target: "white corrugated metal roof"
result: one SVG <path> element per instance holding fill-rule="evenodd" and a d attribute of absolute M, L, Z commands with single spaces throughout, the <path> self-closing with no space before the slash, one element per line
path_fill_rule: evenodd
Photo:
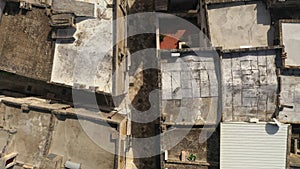
<path fill-rule="evenodd" d="M 220 163 L 220 169 L 225 169 L 282 169 L 286 168 L 287 150 L 287 145 L 289 125 L 283 123 L 279 128 L 277 125 L 262 123 L 221 123 Z"/>

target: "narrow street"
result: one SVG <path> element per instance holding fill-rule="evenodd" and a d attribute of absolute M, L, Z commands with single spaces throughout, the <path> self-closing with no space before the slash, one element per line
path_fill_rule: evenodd
<path fill-rule="evenodd" d="M 146 123 L 135 122 L 132 119 L 131 126 L 131 131 L 133 139 L 132 146 L 132 152 L 134 157 L 138 156 L 142 156 L 148 152 L 159 151 L 159 147 L 160 141 L 158 136 L 154 141 L 146 145 L 141 145 L 138 140 L 140 138 L 148 138 L 153 137 L 159 135 L 159 124 L 160 120 L 159 115 L 159 107 L 155 104 L 151 104 L 149 99 L 150 93 L 157 89 L 158 89 L 158 73 L 159 73 L 157 69 L 146 69 L 144 65 L 149 65 L 149 60 L 154 63 L 156 55 L 155 51 L 149 56 L 147 49 L 155 49 L 155 34 L 141 34 L 128 38 L 128 45 L 130 49 L 132 63 L 130 73 L 131 78 L 130 82 L 129 95 L 130 100 L 133 107 L 131 115 L 134 119 L 142 113 L 151 109 L 150 113 L 154 113 L 153 116 L 158 117 L 154 120 Z M 160 168 L 160 155 L 144 158 L 135 158 L 133 162 L 136 168 L 153 169 Z M 141 12 L 153 12 L 154 2 L 152 1 L 136 0 L 131 2 L 132 6 L 131 7 L 130 14 L 135 14 Z M 138 21 L 136 21 L 133 26 L 128 23 L 128 29 L 138 27 Z M 149 22 L 148 28 L 155 30 L 155 26 L 154 22 Z M 158 101 L 158 95 L 151 96 Z M 148 18 L 139 18 L 143 21 Z"/>

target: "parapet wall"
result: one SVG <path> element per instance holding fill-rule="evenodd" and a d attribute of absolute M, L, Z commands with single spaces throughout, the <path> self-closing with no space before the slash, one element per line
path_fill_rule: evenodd
<path fill-rule="evenodd" d="M 119 124 L 123 119 L 123 117 L 116 114 L 116 112 L 105 113 L 103 112 L 97 112 L 89 110 L 82 108 L 72 108 L 70 105 L 57 103 L 51 103 L 51 101 L 47 101 L 47 100 L 30 97 L 28 98 L 20 98 L 6 97 L 2 97 L 0 102 L 9 105 L 20 107 L 23 111 L 27 111 L 34 110 L 48 113 L 52 113 L 56 115 L 75 116 L 89 120 L 104 121 L 106 121 L 113 124 Z"/>

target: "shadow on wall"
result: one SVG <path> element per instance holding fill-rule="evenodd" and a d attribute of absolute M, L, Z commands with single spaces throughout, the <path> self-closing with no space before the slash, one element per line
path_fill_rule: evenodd
<path fill-rule="evenodd" d="M 271 17 L 270 12 L 267 8 L 267 5 L 263 2 L 256 2 L 257 6 L 256 8 L 257 14 L 257 24 L 270 25 L 271 25 Z"/>
<path fill-rule="evenodd" d="M 256 6 L 257 14 L 257 24 L 268 25 L 270 25 L 270 28 L 267 33 L 268 46 L 272 46 L 274 45 L 275 33 L 275 29 L 273 25 L 272 26 L 271 13 L 268 8 L 267 10 L 267 5 L 263 2 L 257 2 L 257 8 Z"/>

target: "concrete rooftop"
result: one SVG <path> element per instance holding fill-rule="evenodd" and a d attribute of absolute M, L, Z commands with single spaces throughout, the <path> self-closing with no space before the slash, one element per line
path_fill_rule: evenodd
<path fill-rule="evenodd" d="M 281 75 L 281 80 L 282 84 L 280 96 L 280 101 L 281 105 L 284 105 L 289 107 L 284 107 L 282 111 L 280 112 L 279 113 L 279 117 L 280 121 L 284 122 L 295 123 L 300 123 L 300 114 L 299 116 L 300 110 L 300 77 L 295 76 Z"/>
<path fill-rule="evenodd" d="M 298 51 L 300 48 L 300 22 L 296 23 L 296 22 L 294 23 L 282 23 L 281 27 L 282 29 L 282 40 L 283 44 L 285 47 L 285 52 L 287 52 L 287 58 L 285 61 L 285 65 L 290 66 L 300 66 L 299 51 Z"/>
<path fill-rule="evenodd" d="M 84 109 L 78 109 L 70 108 L 70 105 L 58 104 L 59 103 L 50 104 L 49 101 L 32 97 L 22 98 L 17 98 L 0 96 L 0 146 L 4 155 L 14 152 L 18 152 L 17 163 L 21 164 L 24 163 L 40 168 L 54 169 L 55 162 L 51 161 L 47 164 L 45 157 L 50 154 L 54 154 L 62 156 L 62 162 L 69 160 L 73 162 L 80 163 L 82 169 L 107 168 L 114 168 L 116 164 L 115 154 L 109 152 L 104 148 L 95 143 L 101 142 L 108 146 L 115 148 L 116 144 L 115 140 L 111 139 L 111 135 L 117 133 L 116 125 L 123 120 L 120 116 L 115 118 L 114 113 L 95 112 Z M 106 121 L 106 115 L 113 117 L 107 120 L 111 127 L 102 122 Z M 11 133 L 14 129 L 18 132 Z M 28 111 L 25 110 L 27 106 Z"/>
<path fill-rule="evenodd" d="M 266 7 L 264 3 L 260 1 L 255 1 L 253 2 L 238 2 L 232 3 L 212 4 L 208 5 L 208 22 L 212 45 L 216 47 L 222 47 L 225 49 L 230 49 L 239 48 L 245 46 L 251 46 L 256 47 L 273 45 L 274 31 L 271 25 L 271 19 L 270 14 Z"/>
<path fill-rule="evenodd" d="M 197 56 L 190 54 L 185 54 L 185 56 L 178 58 L 162 58 L 161 64 L 162 76 L 161 74 L 162 82 L 162 113 L 166 115 L 166 122 L 174 123 L 197 123 L 214 123 L 217 117 L 218 107 L 218 99 L 219 93 L 218 87 L 219 83 L 218 78 L 219 75 L 218 68 L 218 57 L 216 52 L 200 52 Z"/>
<path fill-rule="evenodd" d="M 111 8 L 105 9 L 105 18 L 99 19 L 86 19 L 82 21 L 77 20 L 77 30 L 75 33 L 75 41 L 72 43 L 63 43 L 59 41 L 56 41 L 55 46 L 55 50 L 52 73 L 51 82 L 72 86 L 76 83 L 87 89 L 91 87 L 95 87 L 97 91 L 101 91 L 111 93 L 112 89 L 112 62 L 113 52 L 112 48 L 113 44 L 113 12 Z M 105 3 L 99 5 L 99 6 L 107 8 Z"/>
<path fill-rule="evenodd" d="M 276 108 L 276 95 L 278 83 L 277 82 L 275 59 L 277 54 L 275 50 L 256 50 L 258 51 L 231 52 L 223 54 L 222 65 L 223 91 L 224 98 L 223 107 L 223 121 L 249 121 L 249 118 L 256 118 L 262 121 L 269 121 Z"/>

